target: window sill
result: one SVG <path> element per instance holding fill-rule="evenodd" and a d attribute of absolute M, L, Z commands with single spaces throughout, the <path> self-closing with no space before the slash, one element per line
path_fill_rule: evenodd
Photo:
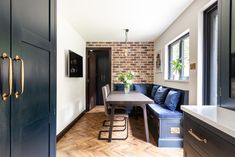
<path fill-rule="evenodd" d="M 164 81 L 169 82 L 174 82 L 185 83 L 189 83 L 189 80 L 170 80 L 168 79 Z"/>

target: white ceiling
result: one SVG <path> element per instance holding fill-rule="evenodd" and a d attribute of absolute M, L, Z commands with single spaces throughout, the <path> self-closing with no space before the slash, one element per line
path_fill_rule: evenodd
<path fill-rule="evenodd" d="M 172 22 L 194 1 L 192 0 L 61 0 L 61 8 L 60 13 L 64 14 L 65 18 L 72 24 L 86 41 L 125 41 L 125 36 L 124 29 L 130 29 L 128 36 L 128 41 L 153 41 L 163 33 Z"/>

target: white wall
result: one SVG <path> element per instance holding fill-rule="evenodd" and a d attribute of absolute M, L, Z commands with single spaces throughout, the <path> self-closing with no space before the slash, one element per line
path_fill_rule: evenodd
<path fill-rule="evenodd" d="M 155 56 L 157 50 L 162 49 L 163 53 L 163 65 L 165 65 L 165 45 L 167 44 L 182 33 L 189 29 L 190 33 L 190 63 L 197 63 L 197 67 L 198 66 L 198 62 L 197 58 L 198 54 L 198 24 L 200 23 L 199 19 L 199 15 L 201 11 L 201 9 L 210 1 L 208 0 L 195 0 L 177 19 L 160 37 L 156 40 L 154 45 L 155 47 Z M 154 78 L 155 83 L 160 84 L 171 87 L 173 87 L 181 89 L 189 90 L 189 103 L 192 104 L 197 104 L 197 69 L 195 70 L 190 70 L 190 74 L 189 72 L 190 77 L 188 82 L 172 81 L 166 81 L 164 78 L 164 72 L 162 73 L 156 73 L 155 71 Z"/>
<path fill-rule="evenodd" d="M 58 1 L 57 16 L 57 135 L 82 112 L 85 110 L 85 58 L 85 54 L 86 42 L 78 33 L 63 17 L 60 12 L 60 1 Z M 66 50 L 70 49 L 83 57 L 83 78 L 70 78 L 66 76 L 67 66 L 67 61 Z"/>

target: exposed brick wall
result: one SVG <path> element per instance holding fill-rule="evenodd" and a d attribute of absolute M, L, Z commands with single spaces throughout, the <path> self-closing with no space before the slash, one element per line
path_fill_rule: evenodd
<path fill-rule="evenodd" d="M 128 42 L 127 45 L 123 42 L 87 42 L 87 47 L 89 48 L 93 47 L 98 48 L 100 47 L 111 48 L 112 52 L 112 83 L 118 83 L 117 77 L 121 72 L 132 71 L 136 73 L 135 80 L 134 78 L 134 83 L 153 83 L 154 79 L 153 69 L 154 63 L 154 43 L 152 42 Z M 128 54 L 129 55 L 125 56 L 125 52 L 126 46 L 128 49 Z"/>

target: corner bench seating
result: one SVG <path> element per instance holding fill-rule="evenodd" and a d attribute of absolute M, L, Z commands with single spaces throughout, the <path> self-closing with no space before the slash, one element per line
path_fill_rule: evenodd
<path fill-rule="evenodd" d="M 184 90 L 177 89 L 169 87 L 162 86 L 162 87 L 167 89 L 167 93 L 168 95 L 171 90 L 176 91 L 180 93 L 178 102 L 175 110 L 171 110 L 162 104 L 158 104 L 155 100 L 155 104 L 147 104 L 147 110 L 148 118 L 149 130 L 153 137 L 158 147 L 182 147 L 183 143 L 182 122 L 182 118 L 183 114 L 179 107 L 182 105 L 187 105 L 188 103 L 188 98 L 189 92 Z M 153 95 L 153 87 L 158 89 L 156 90 L 158 90 L 161 85 L 153 84 L 134 84 L 130 87 L 132 91 L 138 91 L 153 99 L 156 94 L 160 94 L 156 92 L 154 96 Z M 125 90 L 123 84 L 114 84 L 114 90 L 119 91 Z M 166 97 L 165 99 L 161 101 L 166 102 Z"/>

